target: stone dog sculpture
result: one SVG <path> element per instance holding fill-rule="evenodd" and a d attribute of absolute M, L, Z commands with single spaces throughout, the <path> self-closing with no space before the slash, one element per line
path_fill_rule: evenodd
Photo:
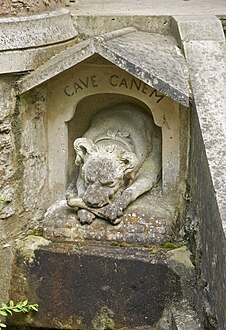
<path fill-rule="evenodd" d="M 77 138 L 74 142 L 74 147 L 76 154 L 75 164 L 79 167 L 78 176 L 75 182 L 71 183 L 66 194 L 67 204 L 76 210 L 79 221 L 83 224 L 89 224 L 97 217 L 108 220 L 113 224 L 118 224 L 123 213 L 129 204 L 136 200 L 139 196 L 152 189 L 156 184 L 160 178 L 161 166 L 161 139 L 160 134 L 156 132 L 156 127 L 151 116 L 142 109 L 137 106 L 130 104 L 122 104 L 100 112 L 94 117 L 90 127 L 82 138 Z"/>

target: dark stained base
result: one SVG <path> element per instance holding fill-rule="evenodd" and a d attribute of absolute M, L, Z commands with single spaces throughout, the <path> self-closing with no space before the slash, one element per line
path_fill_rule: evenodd
<path fill-rule="evenodd" d="M 83 245 L 53 243 L 37 248 L 34 256 L 28 255 L 23 251 L 29 251 L 29 239 L 23 249 L 17 250 L 11 296 L 15 301 L 27 298 L 31 301 L 39 304 L 39 312 L 26 316 L 16 315 L 10 322 L 17 325 L 21 324 L 45 328 L 95 330 L 109 330 L 125 328 L 132 329 L 140 327 L 152 329 L 153 325 L 161 318 L 164 310 L 175 301 L 179 301 L 181 297 L 181 286 L 179 277 L 167 264 L 166 255 L 164 251 L 160 249 L 155 250 L 140 248 L 108 246 L 95 244 Z"/>

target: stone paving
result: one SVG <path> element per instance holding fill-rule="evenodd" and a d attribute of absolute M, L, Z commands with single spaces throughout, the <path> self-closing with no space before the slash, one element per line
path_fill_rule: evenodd
<path fill-rule="evenodd" d="M 79 11 L 79 15 L 96 15 L 94 14 L 102 15 L 109 14 L 114 15 L 114 14 L 137 15 L 188 15 L 217 15 L 221 16 L 226 15 L 226 4 L 224 0 L 158 0 L 160 1 L 152 0 L 125 0 L 121 1 L 113 0 L 97 0 L 91 4 L 89 0 L 72 0 L 70 1 L 72 9 L 74 8 L 74 14 Z"/>

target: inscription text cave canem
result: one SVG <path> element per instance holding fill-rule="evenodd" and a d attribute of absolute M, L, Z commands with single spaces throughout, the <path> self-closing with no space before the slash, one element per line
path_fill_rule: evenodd
<path fill-rule="evenodd" d="M 121 89 L 127 89 L 141 92 L 149 97 L 156 97 L 156 103 L 159 103 L 164 97 L 164 95 L 149 86 L 140 80 L 136 79 L 137 78 L 131 77 L 127 78 L 119 76 L 115 74 L 111 74 L 107 82 L 110 88 Z M 73 96 L 82 91 L 92 88 L 96 88 L 100 86 L 98 79 L 96 75 L 90 75 L 83 77 L 78 77 L 72 84 L 65 86 L 64 91 L 65 95 L 69 96 Z"/>

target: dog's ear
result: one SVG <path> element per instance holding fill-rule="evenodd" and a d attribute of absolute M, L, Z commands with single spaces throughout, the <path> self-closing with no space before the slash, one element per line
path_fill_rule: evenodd
<path fill-rule="evenodd" d="M 85 138 L 77 138 L 74 142 L 74 147 L 76 154 L 75 164 L 78 165 L 79 165 L 84 162 L 84 158 L 86 153 L 90 154 L 93 152 L 97 151 L 97 148 L 91 139 Z"/>
<path fill-rule="evenodd" d="M 125 176 L 131 175 L 131 174 L 135 169 L 138 164 L 138 159 L 136 155 L 132 152 L 126 151 L 124 151 L 120 158 L 122 162 L 123 160 L 124 166 L 124 172 Z"/>

